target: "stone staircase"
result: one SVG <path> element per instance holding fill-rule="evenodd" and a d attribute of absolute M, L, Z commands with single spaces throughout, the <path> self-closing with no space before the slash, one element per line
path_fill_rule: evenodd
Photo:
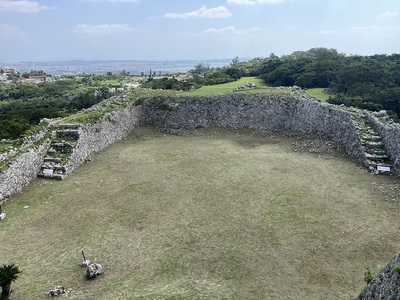
<path fill-rule="evenodd" d="M 351 115 L 356 127 L 357 133 L 365 152 L 366 162 L 368 168 L 372 173 L 377 174 L 392 174 L 392 164 L 389 156 L 386 151 L 385 147 L 379 134 L 372 125 L 366 116 L 361 112 L 352 112 Z"/>
<path fill-rule="evenodd" d="M 40 170 L 37 177 L 52 179 L 57 179 L 62 180 L 66 175 L 67 170 L 65 166 L 66 161 L 75 148 L 80 137 L 80 124 L 63 124 L 59 126 L 58 130 L 54 131 L 53 130 L 51 144 Z"/>

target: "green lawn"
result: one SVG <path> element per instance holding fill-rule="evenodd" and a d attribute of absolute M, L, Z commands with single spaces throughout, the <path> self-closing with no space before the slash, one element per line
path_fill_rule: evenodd
<path fill-rule="evenodd" d="M 279 133 L 257 134 L 249 130 L 227 130 L 214 128 L 196 131 L 188 136 L 170 135 L 142 126 L 125 139 L 107 148 L 63 181 L 37 180 L 2 206 L 8 217 L 0 223 L 0 263 L 16 263 L 23 272 L 13 286 L 12 300 L 48 299 L 45 293 L 57 285 L 64 285 L 71 294 L 61 299 L 195 299 L 209 300 L 228 299 L 323 299 L 327 300 L 354 299 L 364 286 L 363 275 L 368 266 L 374 275 L 385 266 L 399 249 L 399 204 L 387 199 L 399 198 L 395 188 L 400 183 L 397 178 L 371 175 L 346 158 L 325 153 L 293 152 L 293 143 L 307 144 L 307 139 L 289 139 Z M 83 246 L 87 258 L 103 265 L 105 274 L 93 280 L 85 280 L 81 253 Z"/>
<path fill-rule="evenodd" d="M 330 95 L 324 92 L 324 88 L 310 88 L 312 89 L 307 89 L 307 91 L 306 91 L 309 95 L 318 99 L 322 101 L 327 101 L 329 99 Z"/>
<path fill-rule="evenodd" d="M 243 77 L 239 80 L 234 82 L 216 85 L 208 86 L 204 86 L 194 91 L 185 92 L 184 94 L 187 95 L 198 95 L 205 96 L 219 94 L 232 92 L 234 88 L 244 85 L 249 82 L 251 82 L 255 84 L 260 87 L 265 85 L 265 83 L 260 79 L 256 77 Z"/>

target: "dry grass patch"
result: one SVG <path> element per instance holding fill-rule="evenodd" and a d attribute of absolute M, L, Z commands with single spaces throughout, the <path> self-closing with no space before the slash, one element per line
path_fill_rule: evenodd
<path fill-rule="evenodd" d="M 6 204 L 7 219 L 0 223 L 0 263 L 16 262 L 24 273 L 14 285 L 13 299 L 42 299 L 46 291 L 61 283 L 70 291 L 69 299 L 352 299 L 364 287 L 363 274 L 368 266 L 376 274 L 398 250 L 399 208 L 397 203 L 384 200 L 392 195 L 382 193 L 376 187 L 399 185 L 396 178 L 371 176 L 349 160 L 331 153 L 299 153 L 292 150 L 293 140 L 278 134 L 259 135 L 247 130 L 232 131 L 220 129 L 200 130 L 188 136 L 168 135 L 143 126 L 125 140 L 117 143 L 100 153 L 92 163 L 85 165 L 63 182 L 38 180 Z M 84 279 L 84 270 L 79 267 L 83 246 L 89 259 L 101 263 L 105 270 L 105 275 L 89 281 Z"/>

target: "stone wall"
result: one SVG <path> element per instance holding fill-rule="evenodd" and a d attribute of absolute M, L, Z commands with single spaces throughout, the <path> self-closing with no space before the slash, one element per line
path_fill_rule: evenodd
<path fill-rule="evenodd" d="M 114 142 L 123 138 L 128 134 L 138 125 L 141 118 L 140 113 L 140 109 L 137 107 L 128 106 L 105 116 L 101 121 L 93 125 L 85 125 L 80 128 L 80 137 L 78 145 L 72 154 L 66 165 L 67 174 L 70 174 L 89 157 L 88 156 L 103 149 Z M 10 166 L 0 173 L 0 204 L 7 198 L 20 191 L 25 187 L 36 177 L 44 161 L 47 151 L 50 146 L 50 140 L 46 139 L 43 143 L 36 147 L 32 147 L 27 150 L 25 145 L 18 150 L 26 152 L 10 162 Z M 44 137 L 42 132 L 39 137 Z"/>
<path fill-rule="evenodd" d="M 155 125 L 160 128 L 181 129 L 190 129 L 216 126 L 232 128 L 251 128 L 256 130 L 281 131 L 297 132 L 334 141 L 342 145 L 350 156 L 355 158 L 360 164 L 365 164 L 366 158 L 360 141 L 357 136 L 355 126 L 349 112 L 315 100 L 306 96 L 301 99 L 294 97 L 285 97 L 253 94 L 253 95 L 234 94 L 230 95 L 217 96 L 203 99 L 188 97 L 172 99 L 148 99 L 143 102 L 142 106 L 144 122 Z"/>
<path fill-rule="evenodd" d="M 111 113 L 105 116 L 100 123 L 92 125 L 84 125 L 80 130 L 80 137 L 77 146 L 69 158 L 68 162 L 65 166 L 67 175 L 70 174 L 88 158 L 92 154 L 98 152 L 118 140 L 120 140 L 129 134 L 139 123 L 141 118 L 140 111 L 137 107 L 127 107 Z"/>
<path fill-rule="evenodd" d="M 361 164 L 366 164 L 366 159 L 363 147 L 357 135 L 351 112 L 331 105 L 319 102 L 312 98 L 304 96 L 300 98 L 292 96 L 275 96 L 259 94 L 235 94 L 231 95 L 221 95 L 207 98 L 189 97 L 168 98 L 164 97 L 144 99 L 139 106 L 121 105 L 120 109 L 104 116 L 96 125 L 82 125 L 79 131 L 79 141 L 65 166 L 66 174 L 70 174 L 92 154 L 101 150 L 114 142 L 123 138 L 137 126 L 143 123 L 151 124 L 161 128 L 176 129 L 191 129 L 207 127 L 249 128 L 262 131 L 287 131 L 300 133 L 333 141 L 343 146 L 349 155 L 354 158 Z M 30 149 L 12 162 L 9 168 L 0 173 L 0 201 L 21 190 L 37 175 L 49 145 L 49 140 L 41 145 Z M 400 174 L 400 125 L 396 124 L 383 125 L 379 120 L 370 115 L 384 138 L 385 144 L 395 163 L 395 171 Z"/>
<path fill-rule="evenodd" d="M 20 191 L 27 186 L 31 181 L 37 177 L 37 174 L 43 162 L 44 157 L 50 145 L 50 140 L 45 140 L 41 145 L 34 147 L 30 148 L 24 153 L 20 155 L 15 159 L 11 161 L 9 167 L 0 173 L 0 205 L 3 200 Z"/>
<path fill-rule="evenodd" d="M 400 279 L 400 253 L 397 253 L 390 263 L 379 273 L 377 277 L 372 280 L 362 291 L 356 299 L 357 300 L 373 300 L 377 299 L 384 300 L 389 300 L 400 299 L 400 287 L 399 283 Z"/>
<path fill-rule="evenodd" d="M 390 118 L 384 111 L 378 112 L 370 112 L 364 111 L 370 121 L 379 133 L 385 145 L 387 151 L 393 161 L 393 167 L 396 174 L 400 174 L 400 124 L 391 122 Z"/>

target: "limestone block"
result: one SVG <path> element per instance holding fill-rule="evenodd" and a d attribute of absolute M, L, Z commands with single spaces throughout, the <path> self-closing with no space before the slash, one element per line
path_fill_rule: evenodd
<path fill-rule="evenodd" d="M 91 263 L 90 260 L 84 260 L 81 265 L 81 267 L 88 267 L 90 264 Z"/>
<path fill-rule="evenodd" d="M 5 213 L 1 213 L 0 216 L 0 221 L 4 220 L 6 216 L 6 214 Z"/>
<path fill-rule="evenodd" d="M 96 263 L 91 263 L 87 268 L 87 277 L 88 279 L 93 278 L 97 276 L 102 274 L 103 270 L 101 265 Z"/>

